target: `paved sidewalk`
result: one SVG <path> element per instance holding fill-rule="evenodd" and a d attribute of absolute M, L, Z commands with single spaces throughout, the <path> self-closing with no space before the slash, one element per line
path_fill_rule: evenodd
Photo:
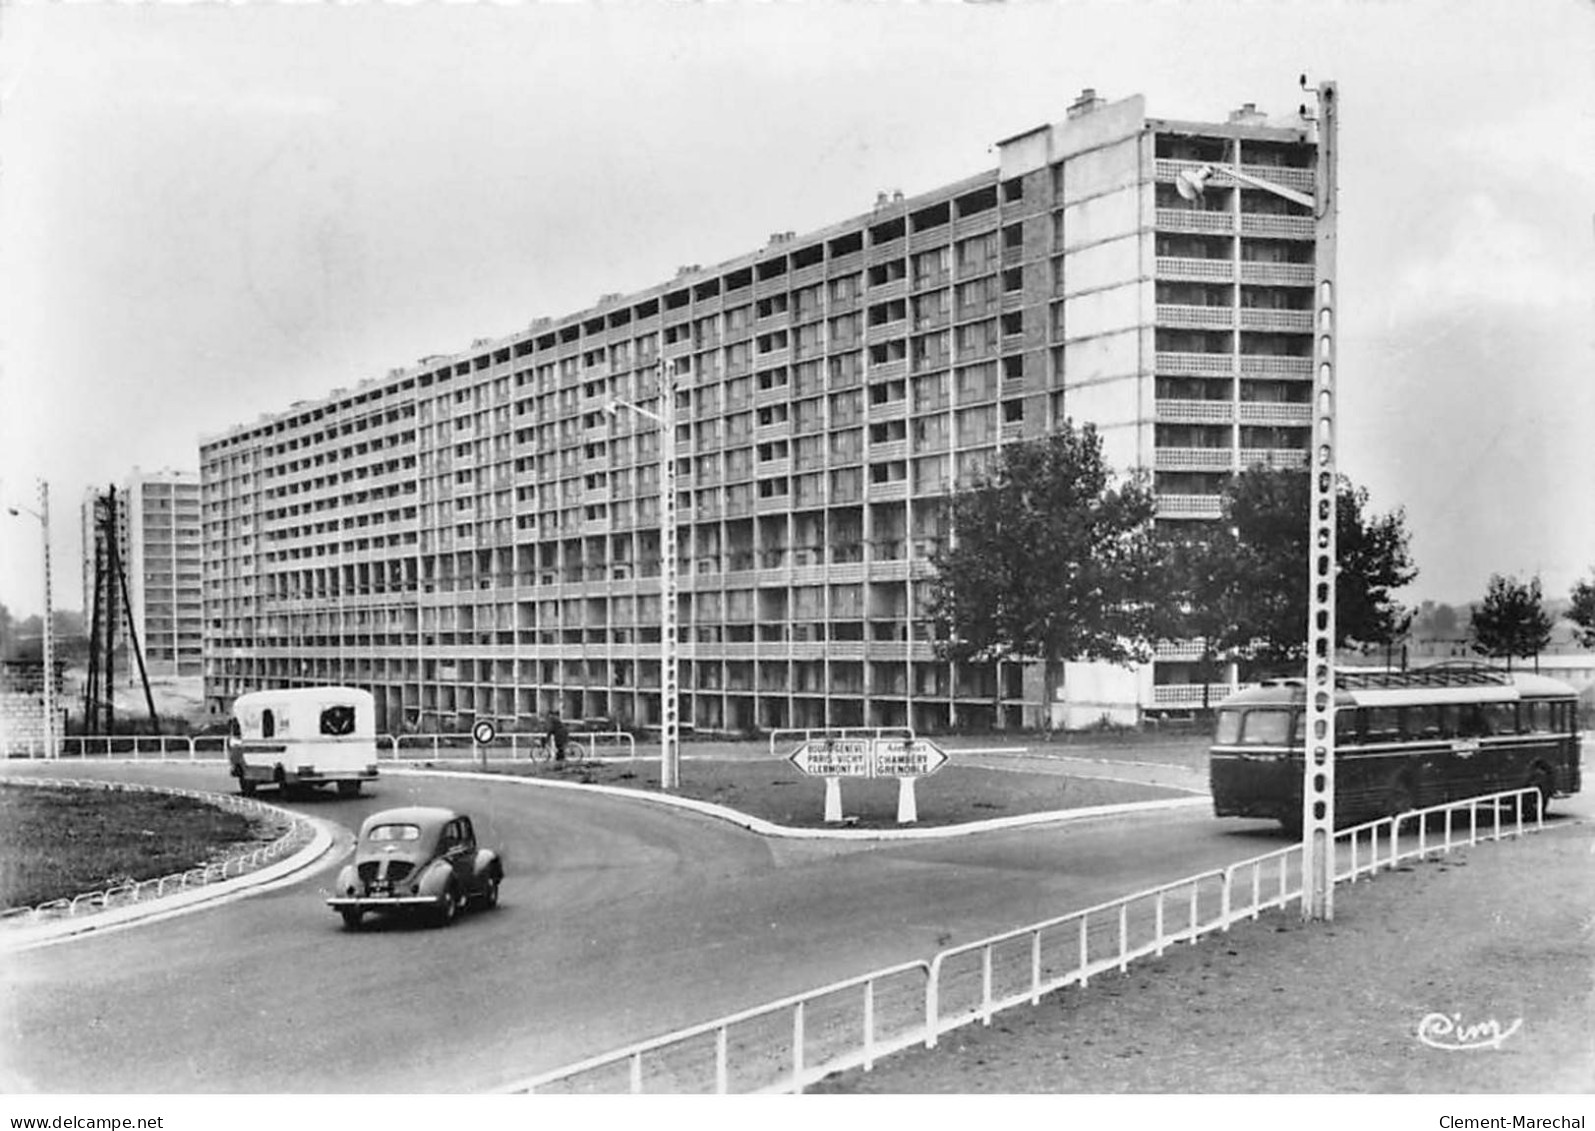
<path fill-rule="evenodd" d="M 1595 821 L 1567 816 L 1525 839 L 1482 844 L 1336 888 L 1334 921 L 1305 925 L 1294 907 L 1105 976 L 997 1015 L 990 1029 L 974 1024 L 945 1035 L 936 1050 L 912 1050 L 879 1062 L 873 1071 L 840 1073 L 811 1090 L 832 1092 L 955 1093 L 1584 1094 L 1582 1100 L 1514 1100 L 1506 1111 L 1532 1116 L 1595 1115 L 1588 1094 L 1595 1090 Z"/>

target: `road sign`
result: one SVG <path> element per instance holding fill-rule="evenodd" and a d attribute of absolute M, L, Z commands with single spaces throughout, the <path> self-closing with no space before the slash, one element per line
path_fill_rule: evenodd
<path fill-rule="evenodd" d="M 916 777 L 935 773 L 949 760 L 947 754 L 932 742 L 920 739 L 881 738 L 873 741 L 873 777 Z"/>
<path fill-rule="evenodd" d="M 935 773 L 949 760 L 947 754 L 933 743 L 923 739 L 887 738 L 835 738 L 808 740 L 788 758 L 798 769 L 813 776 L 890 777 L 916 777 Z"/>
<path fill-rule="evenodd" d="M 871 740 L 866 738 L 837 738 L 833 739 L 815 739 L 807 741 L 788 758 L 804 774 L 829 777 L 846 776 L 871 777 Z"/>
<path fill-rule="evenodd" d="M 473 726 L 472 733 L 473 738 L 476 743 L 484 745 L 492 742 L 496 736 L 496 729 L 490 721 L 484 720 L 478 722 Z"/>

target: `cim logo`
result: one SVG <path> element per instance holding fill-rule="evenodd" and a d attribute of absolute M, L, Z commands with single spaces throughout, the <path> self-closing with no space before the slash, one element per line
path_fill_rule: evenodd
<path fill-rule="evenodd" d="M 1521 1018 L 1515 1020 L 1505 1029 L 1494 1019 L 1472 1024 L 1463 1024 L 1461 1013 L 1446 1014 L 1437 1012 L 1428 1014 L 1420 1021 L 1417 1034 L 1420 1041 L 1430 1047 L 1446 1051 L 1454 1051 L 1485 1048 L 1500 1048 L 1503 1042 L 1518 1031 L 1522 1024 Z"/>

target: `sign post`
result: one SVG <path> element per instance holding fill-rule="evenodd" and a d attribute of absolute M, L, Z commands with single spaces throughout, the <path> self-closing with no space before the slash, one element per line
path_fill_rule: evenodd
<path fill-rule="evenodd" d="M 948 755 L 928 740 L 909 738 L 820 738 L 807 741 L 788 758 L 802 773 L 825 778 L 825 822 L 838 823 L 843 820 L 840 787 L 841 777 L 877 778 L 896 777 L 899 783 L 897 818 L 899 824 L 917 823 L 915 784 L 919 777 L 937 772 L 948 760 Z"/>
<path fill-rule="evenodd" d="M 496 729 L 491 721 L 483 720 L 476 723 L 472 729 L 472 736 L 479 750 L 482 769 L 487 769 L 487 747 L 496 738 Z"/>

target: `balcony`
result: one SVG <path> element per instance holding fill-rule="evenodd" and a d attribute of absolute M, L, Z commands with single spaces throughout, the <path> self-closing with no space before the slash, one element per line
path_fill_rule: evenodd
<path fill-rule="evenodd" d="M 1311 379 L 1313 365 L 1312 358 L 1256 354 L 1240 356 L 1240 372 L 1246 376 L 1295 377 Z"/>
<path fill-rule="evenodd" d="M 1295 469 L 1307 467 L 1309 453 L 1305 449 L 1281 448 L 1260 449 L 1244 448 L 1240 452 L 1242 468 L 1260 466 L 1275 469 Z"/>
<path fill-rule="evenodd" d="M 1225 259 L 1193 258 L 1159 256 L 1156 260 L 1156 274 L 1159 279 L 1230 282 L 1234 281 L 1235 267 L 1233 260 Z"/>
<path fill-rule="evenodd" d="M 1234 421 L 1233 405 L 1230 401 L 1208 400 L 1186 400 L 1160 399 L 1155 402 L 1155 417 L 1158 422 L 1175 423 L 1227 424 Z"/>
<path fill-rule="evenodd" d="M 1228 448 L 1188 448 L 1158 447 L 1154 453 L 1154 465 L 1157 470 L 1207 470 L 1228 471 L 1233 467 L 1232 450 Z"/>
<path fill-rule="evenodd" d="M 1242 401 L 1239 406 L 1239 421 L 1244 424 L 1285 425 L 1309 426 L 1312 421 L 1312 406 L 1308 403 L 1252 402 Z"/>
<path fill-rule="evenodd" d="M 1217 495 L 1203 495 L 1159 493 L 1157 497 L 1157 518 L 1189 518 L 1216 519 L 1222 517 L 1222 498 Z"/>
<path fill-rule="evenodd" d="M 1153 686 L 1153 706 L 1164 708 L 1202 708 L 1204 701 L 1204 684 L 1172 684 Z M 1205 686 L 1208 706 L 1215 705 L 1221 702 L 1236 690 L 1228 684 L 1216 683 Z"/>
<path fill-rule="evenodd" d="M 1291 285 L 1312 286 L 1315 282 L 1315 266 L 1310 263 L 1279 263 L 1243 261 L 1241 265 L 1241 282 L 1246 284 L 1267 285 Z"/>
<path fill-rule="evenodd" d="M 1156 373 L 1167 375 L 1231 375 L 1234 370 L 1234 355 L 1224 353 L 1156 352 L 1155 357 Z"/>
<path fill-rule="evenodd" d="M 1234 231 L 1234 215 L 1226 211 L 1210 211 L 1190 209 L 1172 209 L 1158 208 L 1156 212 L 1156 227 L 1164 231 L 1231 235 Z M 1249 234 L 1263 235 L 1272 233 L 1257 231 Z"/>
<path fill-rule="evenodd" d="M 1240 312 L 1242 330 L 1280 332 L 1311 332 L 1313 328 L 1313 313 L 1308 310 L 1242 308 Z"/>
<path fill-rule="evenodd" d="M 1235 308 L 1228 306 L 1199 306 L 1161 303 L 1156 305 L 1156 321 L 1161 325 L 1171 327 L 1229 330 L 1235 326 Z"/>
<path fill-rule="evenodd" d="M 1315 221 L 1310 217 L 1269 214 L 1243 213 L 1241 217 L 1241 231 L 1243 235 L 1282 238 L 1314 239 L 1316 234 Z M 1162 210 L 1159 210 L 1159 225 L 1162 226 Z"/>

